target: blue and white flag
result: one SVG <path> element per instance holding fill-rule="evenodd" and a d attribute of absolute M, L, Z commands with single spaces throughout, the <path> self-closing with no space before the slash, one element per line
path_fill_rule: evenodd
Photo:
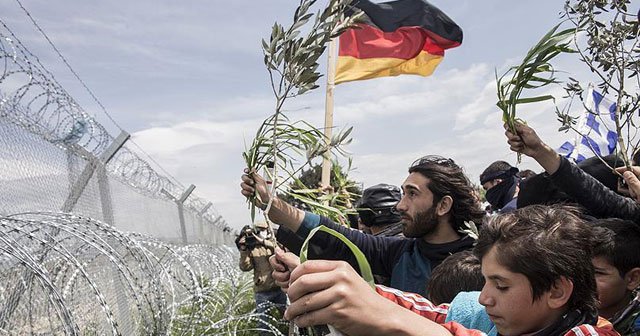
<path fill-rule="evenodd" d="M 584 113 L 578 120 L 576 127 L 577 133 L 574 140 L 565 142 L 558 150 L 559 154 L 578 162 L 595 155 L 604 156 L 614 153 L 616 148 L 617 140 L 617 134 L 615 124 L 616 103 L 606 99 L 603 95 L 589 87 L 585 103 L 587 109 Z"/>

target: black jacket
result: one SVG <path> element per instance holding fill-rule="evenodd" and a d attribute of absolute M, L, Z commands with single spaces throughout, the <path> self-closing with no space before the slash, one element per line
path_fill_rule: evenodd
<path fill-rule="evenodd" d="M 593 216 L 601 218 L 607 218 L 612 217 L 634 221 L 636 223 L 640 223 L 640 204 L 630 198 L 618 194 L 601 183 L 593 177 L 569 161 L 565 157 L 561 157 L 561 163 L 559 168 L 554 174 L 550 175 L 550 179 L 554 184 L 578 203 L 586 208 Z"/>

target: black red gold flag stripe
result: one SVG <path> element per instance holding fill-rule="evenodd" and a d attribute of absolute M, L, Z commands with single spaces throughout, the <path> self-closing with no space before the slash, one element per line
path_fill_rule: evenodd
<path fill-rule="evenodd" d="M 444 56 L 444 50 L 459 46 L 462 42 L 462 30 L 458 25 L 439 9 L 424 0 L 400 0 L 376 4 L 366 0 L 358 0 L 354 6 L 360 9 L 369 17 L 366 21 L 340 35 L 339 40 L 339 55 L 335 83 L 339 84 L 344 82 L 404 74 L 412 74 L 426 76 L 431 75 Z"/>

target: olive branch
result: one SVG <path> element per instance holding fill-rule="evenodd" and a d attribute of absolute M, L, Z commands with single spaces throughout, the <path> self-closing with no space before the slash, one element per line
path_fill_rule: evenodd
<path fill-rule="evenodd" d="M 565 12 L 563 16 L 574 26 L 579 28 L 585 37 L 580 39 L 574 38 L 573 42 L 579 60 L 586 65 L 596 80 L 595 84 L 603 96 L 608 96 L 615 101 L 614 126 L 617 134 L 616 145 L 616 155 L 620 156 L 626 167 L 630 168 L 633 157 L 640 147 L 640 139 L 638 131 L 638 110 L 640 110 L 640 79 L 638 75 L 640 71 L 640 19 L 637 12 L 629 7 L 633 7 L 631 0 L 603 0 L 599 1 L 579 0 L 565 0 Z M 600 118 L 598 111 L 594 111 L 592 107 L 585 104 L 584 90 L 578 80 L 572 79 L 565 88 L 569 98 L 578 97 L 586 111 Z M 564 129 L 574 129 L 577 118 L 570 116 L 567 111 L 557 112 Z M 594 149 L 594 154 L 602 160 L 601 156 Z"/>
<path fill-rule="evenodd" d="M 314 14 L 309 12 L 317 0 L 301 0 L 294 14 L 292 24 L 287 28 L 277 22 L 274 23 L 269 40 L 262 40 L 264 60 L 275 98 L 275 112 L 264 120 L 257 131 L 255 137 L 243 154 L 246 165 L 251 173 L 256 173 L 264 167 L 273 167 L 268 176 L 272 181 L 271 197 L 263 213 L 268 213 L 277 188 L 297 173 L 313 159 L 329 152 L 346 155 L 340 146 L 349 143 L 351 128 L 344 129 L 330 139 L 326 138 L 321 130 L 304 121 L 291 122 L 283 112 L 284 103 L 290 98 L 296 97 L 319 87 L 317 81 L 322 76 L 318 70 L 318 61 L 326 48 L 328 42 L 355 24 L 361 15 L 345 15 L 350 8 L 351 0 L 330 0 L 328 6 Z M 254 196 L 249 199 L 252 222 L 255 218 Z M 283 181 L 278 181 L 279 169 L 285 171 L 287 176 Z M 306 35 L 302 34 L 302 28 L 308 28 Z"/>
<path fill-rule="evenodd" d="M 514 132 L 515 121 L 522 121 L 516 117 L 516 105 L 546 100 L 557 101 L 550 95 L 527 98 L 519 98 L 524 89 L 534 89 L 551 84 L 561 84 L 555 76 L 556 72 L 550 63 L 551 59 L 562 53 L 573 53 L 590 70 L 590 74 L 598 80 L 595 84 L 603 95 L 612 95 L 615 102 L 614 120 L 617 137 L 616 142 L 616 152 L 628 168 L 632 163 L 632 155 L 636 155 L 640 149 L 640 138 L 638 130 L 638 110 L 640 110 L 640 93 L 638 89 L 640 82 L 640 20 L 636 11 L 629 10 L 632 0 L 565 0 L 563 21 L 543 37 L 526 55 L 521 65 L 510 68 L 502 77 L 496 76 L 498 91 L 498 106 L 503 112 L 503 119 Z M 579 80 L 569 77 L 563 87 L 569 102 L 561 109 L 556 105 L 555 111 L 558 119 L 561 123 L 560 131 L 572 130 L 583 136 L 575 126 L 578 118 L 570 115 L 569 111 L 575 98 L 579 98 L 584 109 L 599 119 L 601 115 L 585 102 L 584 90 Z M 558 32 L 559 26 L 567 22 L 573 27 Z M 601 155 L 591 147 L 593 153 L 602 160 Z"/>

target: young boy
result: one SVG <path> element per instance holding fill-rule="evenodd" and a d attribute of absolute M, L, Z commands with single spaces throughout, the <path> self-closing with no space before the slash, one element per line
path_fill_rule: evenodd
<path fill-rule="evenodd" d="M 479 291 L 483 288 L 485 281 L 481 271 L 481 261 L 474 255 L 472 251 L 462 251 L 451 255 L 444 260 L 441 264 L 434 268 L 430 279 L 427 284 L 427 296 L 428 300 L 437 305 L 444 303 L 450 303 L 460 292 Z"/>
<path fill-rule="evenodd" d="M 628 306 L 640 284 L 640 228 L 630 221 L 618 219 L 602 219 L 591 222 L 594 226 L 603 230 L 597 234 L 610 239 L 605 239 L 595 247 L 593 260 L 599 303 L 599 315 L 612 321 L 616 320 L 616 315 Z M 632 332 L 639 332 L 640 328 L 636 327 L 631 330 L 617 330 L 621 333 Z"/>
<path fill-rule="evenodd" d="M 302 264 L 292 271 L 288 291 L 291 303 L 284 316 L 300 325 L 330 324 L 349 335 L 480 335 L 494 333 L 506 336 L 515 335 L 618 335 L 609 322 L 598 320 L 596 304 L 596 287 L 592 262 L 594 237 L 592 228 L 572 212 L 563 207 L 538 205 L 525 208 L 495 217 L 483 227 L 474 252 L 482 262 L 482 272 L 486 282 L 479 296 L 479 302 L 468 298 L 462 302 L 466 313 L 458 315 L 460 319 L 443 323 L 448 315 L 458 309 L 459 304 L 436 306 L 419 296 L 380 286 L 376 286 L 377 296 L 347 263 L 321 260 L 313 260 Z M 488 319 L 491 323 L 473 324 L 477 319 Z M 468 328 L 483 325 L 485 329 L 475 330 Z M 394 302 L 410 310 L 400 309 Z M 380 295 L 393 302 L 383 300 Z"/>

